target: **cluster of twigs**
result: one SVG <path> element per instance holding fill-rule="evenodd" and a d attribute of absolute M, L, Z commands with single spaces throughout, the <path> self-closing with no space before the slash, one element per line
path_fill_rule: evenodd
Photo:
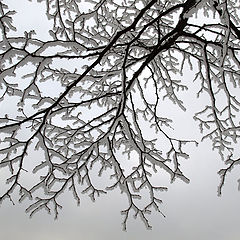
<path fill-rule="evenodd" d="M 24 36 L 12 37 L 11 32 L 18 30 L 11 24 L 14 14 L 2 0 L 0 4 L 0 28 L 2 36 L 0 42 L 1 57 L 0 76 L 0 100 L 2 105 L 13 99 L 18 102 L 18 111 L 13 114 L 1 112 L 0 125 L 0 168 L 9 168 L 8 188 L 0 197 L 0 201 L 8 198 L 13 202 L 11 195 L 15 189 L 20 189 L 20 200 L 27 198 L 34 200 L 27 210 L 31 215 L 43 208 L 50 212 L 53 208 L 56 218 L 61 205 L 58 201 L 59 195 L 67 189 L 72 192 L 78 204 L 80 203 L 79 184 L 84 186 L 82 193 L 88 193 L 93 201 L 97 196 L 117 187 L 128 197 L 129 206 L 121 212 L 125 215 L 123 224 L 125 229 L 131 211 L 140 216 L 149 228 L 150 225 L 146 216 L 153 209 L 163 214 L 160 209 L 161 200 L 156 191 L 167 190 L 166 186 L 154 185 L 151 176 L 155 173 L 167 172 L 172 180 L 179 179 L 190 182 L 180 168 L 181 159 L 189 157 L 183 147 L 186 143 L 195 141 L 173 137 L 168 130 L 171 126 L 171 120 L 159 113 L 161 102 L 168 99 L 185 111 L 185 106 L 178 93 L 189 89 L 177 75 L 183 73 L 185 63 L 196 69 L 195 79 L 200 85 L 198 96 L 204 95 L 209 104 L 195 114 L 204 138 L 212 139 L 214 149 L 218 150 L 223 159 L 227 159 L 228 168 L 218 171 L 221 177 L 220 194 L 227 174 L 239 161 L 231 158 L 235 151 L 232 145 L 239 142 L 239 117 L 240 97 L 238 89 L 240 76 L 239 47 L 240 31 L 239 6 L 233 1 L 208 1 L 198 0 L 160 1 L 156 0 L 126 1 L 103 0 L 99 1 L 85 1 L 91 5 L 88 10 L 82 10 L 78 0 L 46 0 L 46 13 L 49 19 L 49 41 L 44 41 L 35 37 L 35 31 L 25 32 Z M 37 182 L 30 187 L 26 187 L 21 179 L 25 169 L 25 161 L 31 149 L 42 153 L 42 161 L 34 166 L 33 173 L 44 171 Z M 109 173 L 111 184 L 105 189 L 97 187 L 91 172 L 96 162 L 101 164 L 98 174 Z M 137 203 L 143 189 L 149 189 L 149 198 L 144 207 L 140 207 Z M 127 171 L 127 165 L 123 158 L 126 154 L 134 164 L 133 168 Z M 157 140 L 159 135 L 164 142 L 163 149 Z M 44 191 L 44 196 L 38 195 L 39 188 Z M 21 68 L 27 73 L 21 75 Z M 196 18 L 205 20 L 196 22 Z"/>

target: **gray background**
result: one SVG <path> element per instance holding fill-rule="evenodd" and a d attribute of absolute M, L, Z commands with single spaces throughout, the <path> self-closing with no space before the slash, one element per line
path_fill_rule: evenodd
<path fill-rule="evenodd" d="M 192 144 L 187 147 L 190 154 L 190 159 L 184 162 L 183 168 L 187 176 L 191 179 L 190 185 L 179 181 L 169 185 L 168 177 L 163 177 L 170 191 L 162 193 L 163 204 L 161 209 L 167 217 L 165 218 L 154 212 L 149 217 L 150 222 L 153 226 L 153 230 L 147 230 L 142 222 L 137 217 L 136 221 L 133 217 L 129 219 L 126 232 L 122 231 L 121 223 L 123 218 L 120 213 L 127 205 L 127 200 L 125 196 L 120 194 L 119 190 L 112 191 L 101 197 L 93 204 L 87 196 L 82 196 L 80 207 L 77 207 L 72 195 L 67 193 L 62 197 L 63 209 L 60 213 L 58 220 L 55 221 L 53 216 L 49 215 L 42 211 L 38 213 L 31 219 L 24 211 L 28 204 L 27 202 L 20 204 L 13 205 L 7 201 L 4 201 L 0 209 L 0 238 L 6 240 L 19 239 L 49 240 L 80 239 L 88 240 L 117 239 L 156 239 L 171 240 L 175 239 L 182 240 L 215 240 L 240 240 L 239 216 L 240 212 L 240 194 L 237 189 L 237 181 L 239 173 L 237 168 L 232 171 L 232 175 L 228 178 L 223 191 L 223 196 L 217 198 L 217 186 L 219 182 L 217 171 L 224 166 L 217 153 L 212 151 L 210 141 L 205 141 L 196 148 Z M 44 3 L 31 2 L 23 0 L 19 1 L 13 0 L 3 0 L 12 8 L 19 12 L 15 17 L 14 23 L 18 28 L 16 35 L 22 34 L 25 30 L 29 31 L 34 28 L 38 34 L 43 39 L 48 35 L 46 25 L 48 20 L 44 15 Z M 192 129 L 185 128 L 186 135 L 192 135 Z M 180 123 L 185 120 L 180 118 Z M 198 139 L 198 133 L 196 130 L 196 136 Z"/>

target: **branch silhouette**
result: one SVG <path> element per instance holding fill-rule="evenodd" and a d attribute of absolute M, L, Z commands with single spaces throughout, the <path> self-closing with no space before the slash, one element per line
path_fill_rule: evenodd
<path fill-rule="evenodd" d="M 168 100 L 186 112 L 185 104 L 181 97 L 182 92 L 192 91 L 191 86 L 184 80 L 185 65 L 191 69 L 194 76 L 192 80 L 200 86 L 193 102 L 202 96 L 209 103 L 194 114 L 194 118 L 198 123 L 204 139 L 211 139 L 213 149 L 218 151 L 222 159 L 226 164 L 226 168 L 219 171 L 220 178 L 219 191 L 220 196 L 228 174 L 239 162 L 239 122 L 240 97 L 239 92 L 240 66 L 239 55 L 240 25 L 239 10 L 231 0 L 225 1 L 182 0 L 176 1 L 115 1 L 111 0 L 93 1 L 84 0 L 92 6 L 87 9 L 80 7 L 81 1 L 46 0 L 46 14 L 49 20 L 49 33 L 48 40 L 42 40 L 33 29 L 22 36 L 13 22 L 16 12 L 9 7 L 5 1 L 0 1 L 0 28 L 2 35 L 0 42 L 0 105 L 9 107 L 0 112 L 0 168 L 7 170 L 6 191 L 0 195 L 0 201 L 8 199 L 14 204 L 12 196 L 15 190 L 19 192 L 19 201 L 29 198 L 31 203 L 27 210 L 31 216 L 42 209 L 55 213 L 56 219 L 62 206 L 58 199 L 66 190 L 71 192 L 79 205 L 82 194 L 88 194 L 93 201 L 99 196 L 118 187 L 128 198 L 128 207 L 123 210 L 123 229 L 127 228 L 127 221 L 132 212 L 141 218 L 148 228 L 152 228 L 147 216 L 153 209 L 165 216 L 161 209 L 161 191 L 166 191 L 167 187 L 153 181 L 151 176 L 164 172 L 169 175 L 171 182 L 179 179 L 189 183 L 190 180 L 181 169 L 182 160 L 190 157 L 183 147 L 187 144 L 198 144 L 195 139 L 186 139 L 172 135 L 172 119 L 168 118 L 160 113 L 161 103 Z M 107 173 L 109 181 L 105 187 L 99 187 L 98 178 Z M 39 159 L 31 162 L 32 171 L 28 170 L 29 155 L 33 152 L 39 154 Z M 33 174 L 34 180 L 31 186 L 24 181 L 24 176 Z M 144 189 L 148 189 L 148 201 L 142 201 Z M 11 105 L 17 102 L 16 112 L 10 111 Z M 95 171 L 95 165 L 101 166 Z M 164 144 L 158 142 L 160 137 Z M 132 165 L 129 169 L 129 161 Z"/>

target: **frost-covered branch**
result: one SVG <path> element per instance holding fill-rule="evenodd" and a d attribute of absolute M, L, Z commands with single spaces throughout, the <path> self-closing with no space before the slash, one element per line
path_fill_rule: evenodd
<path fill-rule="evenodd" d="M 92 200 L 112 189 L 118 188 L 128 198 L 128 206 L 121 212 L 124 216 L 123 224 L 125 229 L 132 211 L 150 228 L 150 223 L 146 215 L 154 209 L 164 215 L 160 208 L 161 196 L 158 192 L 168 188 L 152 181 L 154 176 L 163 172 L 168 174 L 171 183 L 177 180 L 190 181 L 181 168 L 183 161 L 189 157 L 184 145 L 197 143 L 195 139 L 185 139 L 173 133 L 174 119 L 162 114 L 161 109 L 164 102 L 175 105 L 182 111 L 187 111 L 183 94 L 196 90 L 196 96 L 207 101 L 207 105 L 197 111 L 194 118 L 198 123 L 204 139 L 210 138 L 224 161 L 231 162 L 229 167 L 220 171 L 221 181 L 219 188 L 221 192 L 227 173 L 239 162 L 228 157 L 239 154 L 235 147 L 239 145 L 240 73 L 239 49 L 240 31 L 239 7 L 232 1 L 213 1 L 193 0 L 163 1 L 154 0 L 126 1 L 104 0 L 100 1 L 56 0 L 46 0 L 45 10 L 49 21 L 49 40 L 42 40 L 34 29 L 21 35 L 13 24 L 15 11 L 8 6 L 7 0 L 2 0 L 0 4 L 0 106 L 3 110 L 0 114 L 0 167 L 6 171 L 7 190 L 0 195 L 0 201 L 8 198 L 13 202 L 12 195 L 15 190 L 19 191 L 21 201 L 27 198 L 32 201 L 27 211 L 32 215 L 42 209 L 54 212 L 56 217 L 62 207 L 58 197 L 67 190 L 71 192 L 79 205 L 82 194 L 88 194 Z M 33 174 L 37 176 L 32 184 L 27 183 L 26 176 Z M 186 77 L 185 69 L 187 64 L 195 77 Z M 36 161 L 28 159 L 36 153 L 40 155 Z M 98 177 L 102 178 L 106 184 L 99 184 Z M 190 81 L 196 83 L 195 88 L 191 88 Z M 148 199 L 146 199 L 144 189 L 148 189 Z"/>

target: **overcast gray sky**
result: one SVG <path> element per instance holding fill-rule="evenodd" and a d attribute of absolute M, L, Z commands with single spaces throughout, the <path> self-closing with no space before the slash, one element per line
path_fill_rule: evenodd
<path fill-rule="evenodd" d="M 237 189 L 236 181 L 237 177 L 237 171 L 235 171 L 227 183 L 222 197 L 217 197 L 217 193 L 216 189 L 219 179 L 215 172 L 219 169 L 219 165 L 216 160 L 218 155 L 213 153 L 210 148 L 210 144 L 206 142 L 200 145 L 199 149 L 193 149 L 190 160 L 185 164 L 187 175 L 191 180 L 190 184 L 176 182 L 169 187 L 169 191 L 162 194 L 163 203 L 162 210 L 167 217 L 165 218 L 158 214 L 154 213 L 149 217 L 153 229 L 148 231 L 139 219 L 135 220 L 131 217 L 128 226 L 127 232 L 122 231 L 120 210 L 126 208 L 126 198 L 122 195 L 117 190 L 99 198 L 95 203 L 90 202 L 88 197 L 83 197 L 80 207 L 76 206 L 71 194 L 64 197 L 63 204 L 64 208 L 60 213 L 58 221 L 53 220 L 53 216 L 48 215 L 44 212 L 39 212 L 31 219 L 23 212 L 28 203 L 18 204 L 13 206 L 6 201 L 2 204 L 0 211 L 0 216 L 1 238 L 9 240 L 14 239 L 24 240 L 25 239 L 47 240 L 84 239 L 93 240 L 114 239 L 118 240 L 123 239 L 135 240 L 140 239 L 159 239 L 170 240 L 174 239 L 187 240 L 195 239 L 200 240 L 204 239 L 209 240 L 215 239 L 222 240 L 238 240 L 240 235 L 239 220 L 240 204 L 239 206 L 240 195 Z"/>
<path fill-rule="evenodd" d="M 239 218 L 240 214 L 240 193 L 237 189 L 238 169 L 234 170 L 226 183 L 221 197 L 217 197 L 217 187 L 219 183 L 219 179 L 217 172 L 223 165 L 220 160 L 218 154 L 212 151 L 210 142 L 205 141 L 196 148 L 192 145 L 187 146 L 191 156 L 183 165 L 186 175 L 191 179 L 191 183 L 188 184 L 178 181 L 173 184 L 168 184 L 169 191 L 162 193 L 163 204 L 161 209 L 166 216 L 166 219 L 154 212 L 149 217 L 153 230 L 147 230 L 142 222 L 138 219 L 129 218 L 126 232 L 122 231 L 122 224 L 123 217 L 120 213 L 127 205 L 127 199 L 117 190 L 111 192 L 101 197 L 93 204 L 87 196 L 82 196 L 80 207 L 77 207 L 71 193 L 63 197 L 63 210 L 60 212 L 58 220 L 55 221 L 53 216 L 49 215 L 42 211 L 37 213 L 31 220 L 28 215 L 24 211 L 27 206 L 27 202 L 13 206 L 9 201 L 4 201 L 0 209 L 0 233 L 1 239 L 8 240 L 18 239 L 19 240 L 29 239 L 40 240 L 63 240 L 67 239 L 72 240 L 76 239 L 93 240 L 124 239 L 128 240 L 155 239 L 171 240 L 175 239 L 184 240 L 239 240 L 240 236 Z M 45 2 L 39 3 L 35 0 L 31 2 L 23 0 L 19 1 L 13 0 L 4 0 L 4 2 L 20 13 L 15 18 L 15 24 L 18 24 L 19 31 L 35 29 L 38 37 L 41 36 L 43 40 L 48 37 L 47 28 L 43 25 L 47 23 L 47 18 L 44 18 L 44 7 L 38 7 Z M 192 128 L 185 128 L 186 135 L 192 135 Z M 0 105 L 1 110 L 4 106 Z"/>

